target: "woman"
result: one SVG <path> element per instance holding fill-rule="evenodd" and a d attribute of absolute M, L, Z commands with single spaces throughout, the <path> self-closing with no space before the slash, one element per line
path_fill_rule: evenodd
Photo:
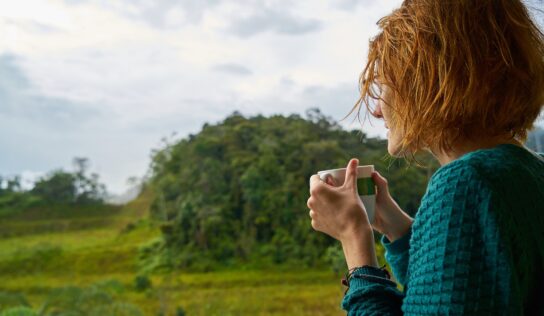
<path fill-rule="evenodd" d="M 544 105 L 544 36 L 532 21 L 520 0 L 463 0 L 449 1 L 427 0 L 405 0 L 400 8 L 378 21 L 381 31 L 370 43 L 367 64 L 361 76 L 361 97 L 352 112 L 364 104 L 375 117 L 383 119 L 388 129 L 388 151 L 393 156 L 410 158 L 420 150 L 430 151 L 442 165 L 431 178 L 417 214 L 413 219 L 401 210 L 389 194 L 387 181 L 377 171 L 372 175 L 377 188 L 377 204 L 374 224 L 370 225 L 363 205 L 357 196 L 356 179 L 357 159 L 350 160 L 344 184 L 336 187 L 329 179 L 325 184 L 315 174 L 310 180 L 309 212 L 312 227 L 341 241 L 349 271 L 348 287 L 341 306 L 351 315 L 429 314 L 508 315 L 544 315 L 544 302 L 536 301 L 542 297 L 544 282 L 544 162 L 541 157 L 524 148 L 522 144 Z M 385 269 L 378 267 L 374 249 L 373 229 L 383 234 L 382 241 L 386 249 L 386 258 L 403 289 L 399 291 Z M 372 100 L 377 100 L 375 108 L 371 110 Z"/>

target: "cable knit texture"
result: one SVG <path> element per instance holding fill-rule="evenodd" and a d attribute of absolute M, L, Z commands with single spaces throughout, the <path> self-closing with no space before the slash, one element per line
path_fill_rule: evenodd
<path fill-rule="evenodd" d="M 385 277 L 372 271 L 355 271 L 359 276 L 351 279 L 349 289 L 342 302 L 342 308 L 352 315 L 544 315 L 542 297 L 544 282 L 544 161 L 525 149 L 514 145 L 504 144 L 493 148 L 474 151 L 438 169 L 430 180 L 410 232 L 392 243 L 384 237 L 382 241 L 386 249 L 386 259 L 390 264 L 396 279 L 405 287 L 401 293 L 392 282 L 381 282 L 375 277 Z M 364 278 L 371 273 L 375 278 Z"/>

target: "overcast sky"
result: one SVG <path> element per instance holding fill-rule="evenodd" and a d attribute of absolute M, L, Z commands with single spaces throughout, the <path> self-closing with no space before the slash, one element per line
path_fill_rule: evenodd
<path fill-rule="evenodd" d="M 237 110 L 246 115 L 304 113 L 309 107 L 318 107 L 326 114 L 338 120 L 349 112 L 358 95 L 357 80 L 364 63 L 369 39 L 377 30 L 376 21 L 400 4 L 400 0 L 259 1 L 227 0 L 70 0 L 58 1 L 30 0 L 8 1 L 0 0 L 0 175 L 23 174 L 25 178 L 31 178 L 56 168 L 70 168 L 72 157 L 89 157 L 92 171 L 99 173 L 110 192 L 121 193 L 127 188 L 126 179 L 131 176 L 142 176 L 148 168 L 150 151 L 160 145 L 160 139 L 175 132 L 181 137 L 198 132 L 204 122 L 216 123 Z M 364 126 L 363 131 L 372 136 L 385 136 L 382 123 Z M 543 8 L 543 0 L 532 0 L 532 5 Z M 346 122 L 346 128 L 355 128 L 359 125 Z"/>

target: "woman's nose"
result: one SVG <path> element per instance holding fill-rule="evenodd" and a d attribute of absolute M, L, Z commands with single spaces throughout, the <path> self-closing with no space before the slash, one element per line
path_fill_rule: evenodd
<path fill-rule="evenodd" d="M 375 117 L 378 118 L 383 118 L 383 115 L 381 107 L 381 101 L 379 101 L 376 106 L 374 110 L 373 110 L 371 114 Z"/>

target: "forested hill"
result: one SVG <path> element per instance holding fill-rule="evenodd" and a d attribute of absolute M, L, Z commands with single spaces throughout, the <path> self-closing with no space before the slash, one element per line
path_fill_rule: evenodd
<path fill-rule="evenodd" d="M 225 264 L 250 261 L 280 263 L 292 261 L 301 264 L 312 265 L 323 261 L 327 248 L 337 244 L 334 240 L 312 230 L 306 205 L 309 178 L 319 170 L 345 167 L 351 157 L 358 157 L 361 164 L 374 164 L 378 170 L 389 179 L 391 190 L 400 205 L 409 212 L 415 212 L 423 195 L 430 172 L 424 168 L 408 167 L 402 160 L 392 161 L 386 154 L 386 141 L 367 137 L 359 131 L 346 131 L 330 118 L 323 116 L 317 109 L 310 109 L 304 118 L 298 115 L 265 117 L 261 116 L 245 117 L 236 112 L 217 125 L 205 124 L 199 133 L 169 144 L 153 153 L 151 187 L 156 191 L 151 213 L 154 218 L 162 221 L 163 241 L 155 250 L 160 250 L 165 261 L 180 267 L 218 263 Z"/>

